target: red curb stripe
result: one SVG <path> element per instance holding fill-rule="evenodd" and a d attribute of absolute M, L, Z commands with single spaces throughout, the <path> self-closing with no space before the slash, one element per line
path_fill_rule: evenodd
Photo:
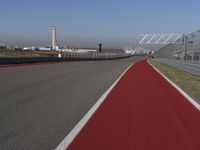
<path fill-rule="evenodd" d="M 200 123 L 200 112 L 182 95 L 157 72 L 148 64 L 146 60 L 135 64 L 122 78 L 114 88 L 105 100 L 68 148 L 68 150 L 181 150 L 196 150 L 200 149 L 200 129 L 199 131 Z"/>

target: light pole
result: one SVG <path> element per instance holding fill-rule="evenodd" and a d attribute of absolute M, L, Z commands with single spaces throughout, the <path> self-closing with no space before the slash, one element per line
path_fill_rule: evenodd
<path fill-rule="evenodd" d="M 188 43 L 193 44 L 195 42 L 191 41 L 188 41 L 189 37 L 188 39 L 188 36 L 183 35 L 183 36 L 184 41 L 183 39 L 184 43 L 185 57 L 185 63 L 187 60 L 187 45 Z"/>
<path fill-rule="evenodd" d="M 187 60 L 187 43 L 188 37 L 184 35 L 183 34 L 183 38 L 184 50 L 185 55 L 184 53 L 185 56 L 184 57 L 185 63 Z"/>

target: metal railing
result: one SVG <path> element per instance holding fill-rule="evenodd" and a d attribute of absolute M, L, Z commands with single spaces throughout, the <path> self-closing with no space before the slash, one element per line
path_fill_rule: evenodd
<path fill-rule="evenodd" d="M 93 58 L 100 59 L 109 58 L 113 58 L 129 56 L 132 54 L 127 54 L 124 52 L 118 52 L 114 53 L 104 52 L 101 53 L 97 52 L 84 52 L 86 53 L 78 52 L 72 52 L 54 51 L 46 51 L 48 52 L 42 51 L 34 51 L 28 50 L 30 51 L 20 50 L 12 50 L 0 49 L 0 58 L 5 57 L 50 57 L 71 58 Z"/>
<path fill-rule="evenodd" d="M 182 35 L 184 36 L 180 39 L 179 40 L 178 38 L 179 42 L 172 43 L 167 45 L 163 47 L 155 53 L 155 60 L 159 62 L 167 64 L 183 70 L 196 75 L 200 76 L 200 31 L 199 31 L 186 35 Z"/>
<path fill-rule="evenodd" d="M 28 63 L 43 62 L 62 61 L 87 61 L 104 60 L 108 60 L 124 58 L 132 56 L 131 54 L 121 53 L 107 53 L 89 52 L 85 53 L 69 52 L 64 52 L 44 53 L 40 53 L 40 54 L 32 52 L 25 54 L 25 52 L 23 52 L 23 55 L 19 55 L 19 54 L 6 57 L 0 57 L 0 64 L 9 64 L 24 63 Z"/>
<path fill-rule="evenodd" d="M 163 58 L 156 58 L 155 60 L 158 62 L 170 65 L 171 66 L 172 66 L 185 71 L 196 75 L 200 76 L 200 63 L 191 61 L 183 61 L 171 59 Z"/>
<path fill-rule="evenodd" d="M 130 54 L 120 53 L 81 53 L 71 52 L 69 53 L 60 53 L 59 52 L 58 57 L 63 58 L 74 58 L 89 59 L 111 59 L 125 57 L 131 56 Z"/>

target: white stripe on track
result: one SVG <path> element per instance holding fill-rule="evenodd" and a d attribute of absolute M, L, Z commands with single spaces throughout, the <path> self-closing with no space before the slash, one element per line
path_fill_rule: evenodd
<path fill-rule="evenodd" d="M 165 79 L 175 88 L 189 101 L 192 105 L 200 111 L 200 104 L 198 103 L 192 98 L 184 91 L 177 85 L 168 78 L 155 67 L 150 63 L 148 62 L 161 76 Z"/>
<path fill-rule="evenodd" d="M 130 65 L 120 76 L 111 86 L 98 100 L 93 106 L 86 114 L 78 123 L 64 139 L 56 148 L 55 150 L 66 150 L 81 130 L 92 116 L 96 111 L 99 107 L 109 94 L 115 86 L 123 76 L 135 63 L 134 63 Z"/>

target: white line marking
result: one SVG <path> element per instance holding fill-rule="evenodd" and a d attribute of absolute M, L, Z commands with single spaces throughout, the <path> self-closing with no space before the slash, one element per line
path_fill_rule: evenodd
<path fill-rule="evenodd" d="M 81 130 L 92 116 L 96 111 L 98 108 L 106 98 L 115 86 L 123 76 L 134 64 L 134 63 L 130 65 L 120 76 L 111 86 L 98 100 L 93 106 L 79 122 L 71 131 L 57 147 L 55 150 L 66 150 Z"/>
<path fill-rule="evenodd" d="M 163 77 L 173 86 L 188 100 L 192 105 L 200 111 L 200 104 L 198 103 L 192 98 L 184 91 L 177 85 L 168 78 L 156 68 L 150 63 L 148 62 L 159 74 Z"/>

